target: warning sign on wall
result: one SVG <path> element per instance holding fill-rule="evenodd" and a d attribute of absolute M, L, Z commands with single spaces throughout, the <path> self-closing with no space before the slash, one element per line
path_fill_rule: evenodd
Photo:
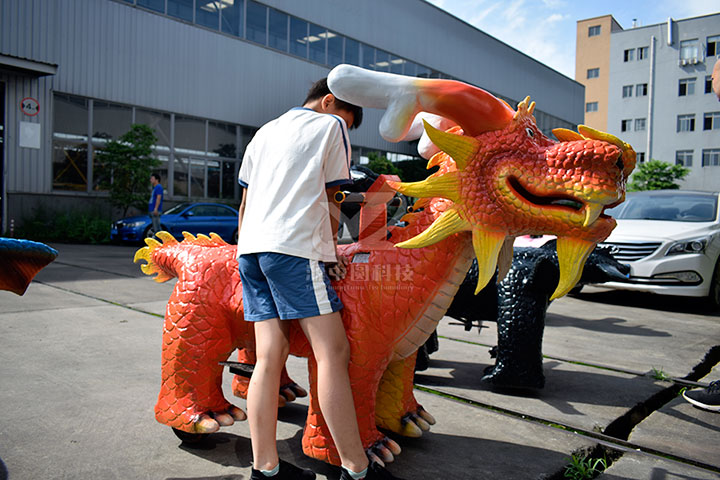
<path fill-rule="evenodd" d="M 20 107 L 21 111 L 26 115 L 31 116 L 36 116 L 39 112 L 39 102 L 35 99 L 31 97 L 27 97 L 22 99 Z"/>

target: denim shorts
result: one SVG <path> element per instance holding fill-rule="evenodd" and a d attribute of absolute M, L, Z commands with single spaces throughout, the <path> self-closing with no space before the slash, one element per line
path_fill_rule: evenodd
<path fill-rule="evenodd" d="M 275 318 L 286 320 L 310 317 L 338 311 L 344 307 L 331 285 L 323 262 L 272 252 L 239 255 L 238 262 L 243 291 L 244 317 L 246 321 L 259 321 Z"/>

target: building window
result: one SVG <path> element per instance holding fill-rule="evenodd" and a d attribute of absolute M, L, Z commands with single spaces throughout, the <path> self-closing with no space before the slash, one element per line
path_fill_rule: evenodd
<path fill-rule="evenodd" d="M 628 49 L 624 50 L 624 62 L 634 61 L 634 53 L 635 49 Z"/>
<path fill-rule="evenodd" d="M 647 90 L 648 86 L 647 82 L 642 84 L 637 84 L 636 87 L 636 94 L 635 92 L 636 97 L 647 96 Z"/>
<path fill-rule="evenodd" d="M 289 18 L 287 14 L 278 11 L 274 9 L 269 9 L 269 25 L 268 29 L 269 39 L 269 46 L 275 49 L 285 52 L 288 50 L 288 28 Z"/>
<path fill-rule="evenodd" d="M 702 154 L 702 166 L 720 166 L 720 148 L 716 148 L 712 149 L 703 149 Z"/>
<path fill-rule="evenodd" d="M 712 88 L 712 76 L 709 75 L 705 77 L 705 92 L 706 94 L 711 93 L 713 93 Z"/>
<path fill-rule="evenodd" d="M 643 152 L 638 152 L 637 151 L 636 156 L 637 163 L 644 163 L 645 159 L 645 153 Z"/>
<path fill-rule="evenodd" d="M 634 128 L 635 131 L 644 131 L 646 127 L 646 119 L 644 118 L 637 118 L 639 119 L 635 119 L 635 123 Z"/>
<path fill-rule="evenodd" d="M 677 115 L 677 132 L 683 132 L 694 131 L 695 123 L 695 114 L 686 114 L 684 115 Z"/>
<path fill-rule="evenodd" d="M 691 167 L 692 163 L 693 151 L 691 150 L 681 150 L 676 152 L 676 159 L 675 163 L 680 166 Z"/>
<path fill-rule="evenodd" d="M 195 19 L 195 23 L 210 28 L 215 29 L 219 28 L 219 10 L 218 2 L 214 1 L 209 2 L 196 2 Z"/>
<path fill-rule="evenodd" d="M 326 44 L 328 33 L 326 29 L 320 26 L 310 23 L 308 40 L 309 46 L 309 59 L 317 63 L 326 64 Z"/>
<path fill-rule="evenodd" d="M 193 22 L 193 0 L 168 0 L 167 9 L 167 14 L 176 18 L 189 22 Z"/>
<path fill-rule="evenodd" d="M 720 55 L 720 35 L 713 36 L 707 37 L 706 48 L 706 56 L 709 57 L 713 56 Z"/>
<path fill-rule="evenodd" d="M 87 191 L 88 142 L 88 127 L 89 103 L 87 99 L 70 95 L 56 93 L 53 98 L 53 154 L 52 161 L 53 189 L 77 191 Z"/>
<path fill-rule="evenodd" d="M 374 69 L 375 59 L 375 48 L 363 43 L 361 46 L 361 57 L 362 67 L 368 69 Z"/>
<path fill-rule="evenodd" d="M 649 48 L 650 47 L 645 46 L 643 47 L 639 47 L 637 50 L 637 59 L 640 60 L 648 58 Z"/>
<path fill-rule="evenodd" d="M 295 17 L 290 17 L 290 53 L 303 58 L 307 58 L 308 54 L 308 23 Z"/>
<path fill-rule="evenodd" d="M 710 112 L 704 114 L 703 130 L 713 130 L 720 129 L 720 112 Z"/>
<path fill-rule="evenodd" d="M 622 87 L 622 97 L 625 98 L 632 97 L 633 87 L 632 85 L 626 85 Z"/>
<path fill-rule="evenodd" d="M 387 52 L 377 49 L 376 52 L 376 60 L 374 66 L 375 70 L 386 72 L 388 72 L 390 64 L 389 59 L 389 55 Z"/>
<path fill-rule="evenodd" d="M 632 127 L 632 120 L 630 119 L 624 119 L 626 120 L 621 120 L 621 131 L 624 132 L 630 131 Z"/>
<path fill-rule="evenodd" d="M 679 84 L 678 95 L 683 96 L 694 95 L 695 85 L 696 78 L 688 78 L 686 79 L 680 79 Z"/>
<path fill-rule="evenodd" d="M 165 13 L 165 0 L 137 0 L 137 5 L 143 7 L 147 8 L 156 12 Z"/>
<path fill-rule="evenodd" d="M 344 63 L 360 66 L 360 59 L 359 42 L 350 38 L 346 38 L 345 40 L 344 55 Z"/>
<path fill-rule="evenodd" d="M 589 37 L 601 35 L 601 27 L 600 25 L 596 25 L 594 26 L 590 26 L 588 29 L 588 35 Z"/>
<path fill-rule="evenodd" d="M 247 19 L 246 20 L 246 38 L 251 41 L 265 46 L 267 42 L 267 7 L 252 0 L 248 0 L 246 10 Z"/>
<path fill-rule="evenodd" d="M 680 60 L 686 62 L 693 63 L 697 61 L 699 56 L 698 39 L 693 39 L 691 40 L 685 40 L 680 42 Z"/>
<path fill-rule="evenodd" d="M 343 63 L 344 37 L 336 33 L 328 31 L 328 36 L 327 40 L 328 46 L 328 56 L 327 63 L 330 67 L 334 67 L 342 63 Z"/>
<path fill-rule="evenodd" d="M 224 8 L 222 8 L 220 12 L 221 16 L 221 30 L 226 33 L 239 37 L 243 37 L 243 28 L 244 0 L 236 0 L 230 4 L 224 4 Z"/>
<path fill-rule="evenodd" d="M 598 78 L 599 76 L 599 68 L 593 68 L 587 70 L 587 77 L 588 79 L 593 78 Z"/>
<path fill-rule="evenodd" d="M 586 105 L 586 112 L 597 112 L 598 110 L 598 102 L 587 102 Z"/>

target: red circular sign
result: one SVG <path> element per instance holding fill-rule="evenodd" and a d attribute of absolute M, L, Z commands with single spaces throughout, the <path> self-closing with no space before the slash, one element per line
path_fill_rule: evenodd
<path fill-rule="evenodd" d="M 39 112 L 40 107 L 39 106 L 39 102 L 35 99 L 31 97 L 27 97 L 23 99 L 22 98 L 20 107 L 21 111 L 26 115 L 31 116 L 36 116 Z"/>

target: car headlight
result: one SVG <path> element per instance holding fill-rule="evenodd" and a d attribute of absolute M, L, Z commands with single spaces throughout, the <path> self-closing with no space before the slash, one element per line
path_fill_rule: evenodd
<path fill-rule="evenodd" d="M 135 221 L 137 222 L 125 223 L 125 227 L 135 228 L 144 225 L 145 222 L 143 221 Z"/>
<path fill-rule="evenodd" d="M 689 254 L 696 254 L 703 253 L 708 244 L 709 237 L 699 238 L 685 241 L 675 242 L 669 248 L 666 255 Z"/>

